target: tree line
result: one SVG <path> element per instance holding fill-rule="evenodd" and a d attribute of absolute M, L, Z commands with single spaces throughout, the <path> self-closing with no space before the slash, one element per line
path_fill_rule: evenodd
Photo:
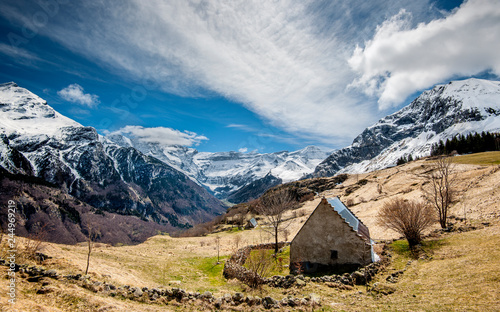
<path fill-rule="evenodd" d="M 490 151 L 496 151 L 500 150 L 500 133 L 496 133 L 482 132 L 481 134 L 477 133 L 465 135 L 459 134 L 451 139 L 447 139 L 445 143 L 441 140 L 433 145 L 431 149 L 431 156 L 448 155 L 455 151 L 459 154 L 476 153 Z"/>

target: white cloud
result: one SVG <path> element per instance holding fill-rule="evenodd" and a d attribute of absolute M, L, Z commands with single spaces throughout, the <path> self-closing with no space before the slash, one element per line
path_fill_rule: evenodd
<path fill-rule="evenodd" d="M 46 27 L 37 30 L 71 50 L 139 83 L 147 78 L 164 91 L 183 96 L 193 97 L 217 94 L 240 103 L 273 125 L 296 136 L 331 145 L 346 145 L 364 128 L 381 117 L 375 100 L 368 101 L 364 94 L 346 87 L 364 71 L 358 68 L 354 72 L 348 62 L 356 45 L 372 37 L 376 25 L 381 24 L 384 18 L 395 14 L 403 7 L 413 14 L 416 22 L 428 21 L 440 14 L 427 1 L 402 0 L 300 1 L 289 0 L 275 1 L 261 0 L 249 1 L 183 0 L 161 1 L 122 0 L 118 3 L 93 1 L 71 2 L 61 7 L 61 13 L 55 16 Z M 20 0 L 19 8 L 31 8 Z M 9 14 L 6 19 L 16 19 L 15 14 Z"/>
<path fill-rule="evenodd" d="M 434 20 L 428 23 L 422 23 L 413 28 L 411 26 L 411 14 L 403 10 L 380 25 L 377 29 L 373 39 L 366 42 L 364 48 L 357 47 L 349 61 L 352 68 L 361 74 L 361 77 L 354 81 L 353 86 L 362 88 L 365 94 L 379 96 L 379 105 L 382 109 L 399 104 L 410 95 L 415 92 L 456 77 L 473 75 L 490 70 L 496 75 L 500 76 L 500 2 L 496 0 L 470 0 L 445 18 Z"/>
<path fill-rule="evenodd" d="M 248 148 L 244 147 L 246 148 L 240 148 L 238 151 L 241 153 L 246 153 L 248 150 Z"/>
<path fill-rule="evenodd" d="M 126 126 L 110 134 L 122 134 L 126 136 L 130 136 L 146 143 L 157 143 L 163 146 L 170 146 L 177 145 L 190 147 L 191 146 L 200 144 L 202 142 L 209 139 L 203 135 L 199 135 L 193 132 L 187 131 L 182 132 L 171 128 L 163 127 L 155 127 L 147 128 L 140 126 Z"/>
<path fill-rule="evenodd" d="M 83 87 L 75 83 L 70 85 L 63 89 L 57 92 L 58 95 L 66 101 L 86 106 L 91 107 L 95 107 L 100 103 L 99 98 L 97 95 L 85 93 Z"/>

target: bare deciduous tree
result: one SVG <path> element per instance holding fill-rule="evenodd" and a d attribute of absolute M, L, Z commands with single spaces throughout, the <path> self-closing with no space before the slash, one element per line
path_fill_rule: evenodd
<path fill-rule="evenodd" d="M 411 249 L 420 243 L 422 239 L 422 235 L 423 231 L 435 222 L 435 217 L 431 207 L 421 202 L 411 201 L 407 201 L 399 198 L 390 201 L 385 204 L 379 212 L 377 216 L 377 223 L 384 227 L 395 231 L 404 236 L 407 240 Z"/>
<path fill-rule="evenodd" d="M 221 237 L 218 235 L 217 234 L 214 238 L 214 241 L 216 245 L 217 255 L 217 264 L 220 264 L 220 245 Z"/>
<path fill-rule="evenodd" d="M 424 188 L 424 195 L 427 200 L 435 209 L 438 215 L 438 218 L 441 228 L 446 228 L 447 224 L 446 223 L 450 206 L 456 193 L 456 176 L 454 173 L 454 166 L 450 157 L 441 157 L 432 164 L 432 172 L 425 177 L 429 183 L 427 188 Z"/>
<path fill-rule="evenodd" d="M 88 222 L 86 223 L 87 231 L 88 253 L 87 258 L 87 262 L 86 266 L 85 275 L 89 274 L 88 273 L 89 266 L 91 253 L 92 252 L 93 244 L 94 240 L 98 237 L 100 233 L 98 233 L 97 229 L 94 227 L 92 223 Z"/>
<path fill-rule="evenodd" d="M 285 224 L 284 213 L 288 210 L 296 207 L 297 201 L 291 192 L 285 188 L 279 188 L 267 192 L 260 198 L 259 203 L 256 208 L 256 211 L 260 214 L 266 216 L 271 228 L 269 232 L 272 234 L 275 240 L 275 254 L 278 254 L 278 247 L 279 233 L 290 224 Z"/>

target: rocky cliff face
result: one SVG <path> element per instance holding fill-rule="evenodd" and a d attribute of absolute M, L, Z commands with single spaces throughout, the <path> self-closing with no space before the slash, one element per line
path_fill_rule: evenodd
<path fill-rule="evenodd" d="M 13 83 L 0 85 L 0 166 L 10 173 L 39 177 L 97 209 L 128 215 L 135 215 L 145 220 L 150 220 L 175 227 L 185 227 L 198 222 L 206 221 L 225 210 L 224 206 L 205 189 L 192 181 L 184 174 L 153 157 L 145 155 L 133 148 L 120 146 L 99 136 L 94 128 L 85 127 L 55 111 L 41 98 Z"/>
<path fill-rule="evenodd" d="M 429 155 L 432 144 L 459 134 L 487 131 L 500 131 L 500 82 L 476 79 L 450 82 L 446 85 L 439 85 L 428 91 L 424 92 L 410 104 L 394 114 L 384 117 L 374 125 L 366 129 L 353 141 L 352 145 L 334 152 L 330 156 L 317 166 L 312 176 L 317 177 L 332 176 L 339 172 L 352 173 L 358 173 L 376 170 L 395 165 L 398 158 L 411 156 L 415 158 Z"/>

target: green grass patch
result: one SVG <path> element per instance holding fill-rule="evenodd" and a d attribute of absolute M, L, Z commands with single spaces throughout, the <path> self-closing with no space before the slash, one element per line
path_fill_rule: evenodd
<path fill-rule="evenodd" d="M 409 257 L 410 255 L 411 257 L 411 253 L 410 251 L 408 242 L 405 240 L 396 240 L 398 241 L 394 241 L 390 246 L 394 252 L 400 255 Z"/>
<path fill-rule="evenodd" d="M 229 229 L 228 232 L 229 233 L 235 233 L 243 231 L 245 229 L 242 227 L 233 227 Z"/>
<path fill-rule="evenodd" d="M 453 163 L 466 164 L 490 165 L 500 165 L 500 151 L 496 151 L 494 152 L 486 152 L 467 155 L 465 155 L 453 157 Z"/>
<path fill-rule="evenodd" d="M 198 260 L 197 268 L 202 271 L 202 273 L 208 277 L 210 284 L 214 286 L 218 286 L 226 284 L 226 280 L 223 278 L 222 273 L 224 266 L 224 260 L 229 257 L 219 257 L 220 262 L 217 264 L 217 257 L 210 257 L 208 258 L 202 258 Z"/>
<path fill-rule="evenodd" d="M 394 262 L 402 262 L 399 264 L 404 264 L 407 260 L 412 259 L 418 258 L 421 254 L 431 254 L 446 244 L 445 239 L 432 239 L 430 240 L 426 240 L 422 241 L 421 245 L 414 251 L 410 250 L 407 240 L 398 240 L 393 242 L 390 246 L 391 248 L 397 256 Z"/>

